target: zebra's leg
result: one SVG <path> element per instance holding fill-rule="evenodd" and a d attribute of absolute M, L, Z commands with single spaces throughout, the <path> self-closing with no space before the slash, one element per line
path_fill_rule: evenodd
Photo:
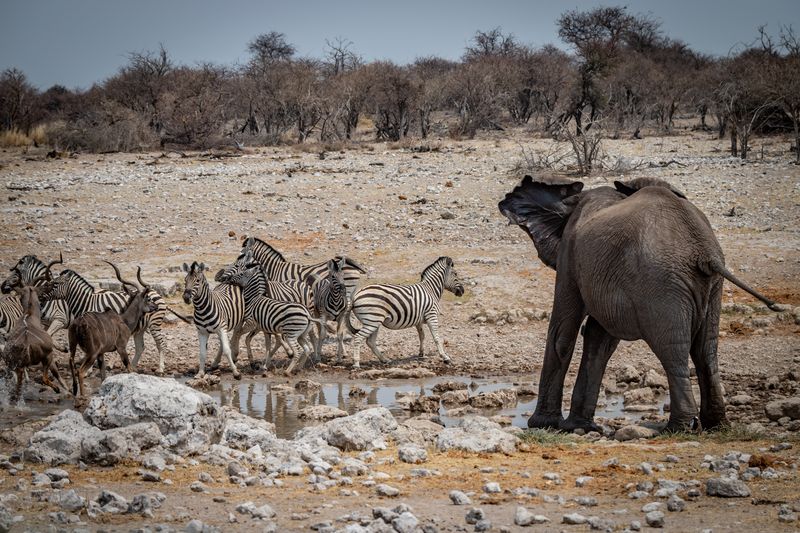
<path fill-rule="evenodd" d="M 270 346 L 273 335 L 268 333 L 265 331 L 265 335 L 267 350 L 267 354 L 264 365 L 266 370 L 272 363 L 272 358 L 277 351 L 282 347 L 284 343 L 279 335 L 274 345 L 271 349 Z M 288 354 L 290 350 L 287 344 L 285 348 Z"/>
<path fill-rule="evenodd" d="M 240 339 L 245 331 L 243 325 L 238 327 L 234 328 L 230 341 L 231 358 L 235 364 L 238 360 L 239 351 L 240 345 Z"/>
<path fill-rule="evenodd" d="M 198 371 L 196 375 L 197 378 L 202 378 L 205 374 L 205 368 L 207 352 L 207 345 L 209 336 L 209 332 L 198 330 L 199 344 L 199 366 Z"/>
<path fill-rule="evenodd" d="M 345 324 L 344 320 L 346 316 L 345 313 L 341 313 L 337 319 L 337 333 L 336 331 L 337 339 L 337 363 L 341 363 L 342 360 L 345 354 L 344 346 L 343 344 Z"/>
<path fill-rule="evenodd" d="M 251 346 L 253 338 L 259 333 L 259 329 L 255 329 L 250 331 L 245 338 L 245 342 L 248 359 L 251 368 L 254 369 L 256 368 L 255 362 L 253 358 L 252 350 L 252 346 Z"/>
<path fill-rule="evenodd" d="M 374 330 L 366 339 L 367 345 L 371 348 L 372 352 L 376 355 L 381 363 L 386 363 L 386 361 L 377 345 L 378 328 Z"/>
<path fill-rule="evenodd" d="M 228 361 L 233 373 L 233 377 L 236 379 L 241 379 L 241 375 L 239 372 L 235 362 L 233 360 L 231 352 L 231 349 L 227 335 L 227 331 L 223 328 L 218 331 L 218 334 L 222 351 L 225 355 Z"/>
<path fill-rule="evenodd" d="M 159 360 L 158 370 L 157 374 L 160 376 L 164 376 L 164 356 L 165 340 L 164 335 L 159 324 L 152 323 L 149 328 L 149 332 L 155 342 L 157 348 Z M 134 370 L 136 367 L 136 362 L 139 360 L 135 360 L 134 365 Z"/>
<path fill-rule="evenodd" d="M 424 340 L 425 336 L 424 329 L 424 324 L 420 323 L 416 325 L 416 329 L 418 333 L 419 339 L 419 357 L 424 359 Z"/>
<path fill-rule="evenodd" d="M 291 375 L 295 367 L 299 365 L 302 369 L 302 364 L 307 360 L 308 352 L 299 343 L 297 337 L 286 339 L 286 341 L 292 348 L 295 352 L 295 356 L 292 360 L 285 372 L 287 376 Z"/>
<path fill-rule="evenodd" d="M 134 344 L 135 350 L 133 360 L 131 365 L 133 370 L 138 371 L 138 366 L 140 358 L 144 350 L 144 330 L 141 330 L 133 334 Z"/>
<path fill-rule="evenodd" d="M 324 341 L 327 337 L 327 328 L 326 321 L 327 317 L 324 313 L 319 317 L 322 322 L 315 323 L 316 327 L 318 333 L 316 341 L 315 358 L 319 361 L 321 361 L 322 346 Z"/>
<path fill-rule="evenodd" d="M 47 330 L 48 335 L 52 338 L 54 343 L 53 345 L 56 350 L 63 352 L 68 352 L 68 345 L 55 345 L 54 334 L 63 329 L 67 329 L 67 325 L 59 318 L 54 318 L 51 323 Z"/>
<path fill-rule="evenodd" d="M 450 357 L 445 352 L 443 342 L 438 333 L 438 314 L 432 314 L 424 318 L 427 324 L 435 343 L 438 353 L 446 365 L 451 363 Z"/>

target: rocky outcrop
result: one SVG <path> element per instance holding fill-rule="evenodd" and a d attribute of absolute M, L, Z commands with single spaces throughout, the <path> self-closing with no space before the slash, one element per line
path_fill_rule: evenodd
<path fill-rule="evenodd" d="M 513 453 L 520 439 L 502 430 L 500 425 L 481 416 L 473 416 L 463 418 L 457 427 L 446 428 L 439 433 L 437 441 L 437 447 L 440 451 L 457 450 L 475 453 L 490 453 L 494 452 Z"/>
<path fill-rule="evenodd" d="M 335 419 L 318 426 L 303 429 L 298 432 L 297 439 L 301 441 L 316 438 L 320 438 L 330 445 L 345 451 L 356 450 L 366 450 L 381 447 L 386 444 L 384 438 L 398 427 L 396 420 L 388 409 L 380 407 L 365 410 L 349 416 Z"/>
<path fill-rule="evenodd" d="M 176 453 L 187 454 L 200 453 L 219 438 L 221 424 L 219 408 L 211 397 L 171 379 L 132 373 L 124 373 L 112 376 L 105 380 L 85 411 L 85 416 L 91 424 L 101 429 L 119 428 L 143 422 L 152 422 L 157 425 L 163 437 L 164 445 Z"/>

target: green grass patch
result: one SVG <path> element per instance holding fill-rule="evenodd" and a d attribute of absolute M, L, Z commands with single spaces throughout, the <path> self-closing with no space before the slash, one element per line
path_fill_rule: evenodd
<path fill-rule="evenodd" d="M 567 444 L 576 442 L 576 436 L 571 433 L 559 432 L 542 429 L 528 429 L 517 435 L 523 443 L 534 444 L 545 446 L 549 446 Z"/>

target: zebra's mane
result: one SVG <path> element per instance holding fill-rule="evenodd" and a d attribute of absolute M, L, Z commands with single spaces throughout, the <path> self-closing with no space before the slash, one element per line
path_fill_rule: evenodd
<path fill-rule="evenodd" d="M 423 271 L 421 275 L 421 280 L 425 280 L 430 271 L 439 265 L 444 262 L 446 268 L 448 266 L 448 262 L 452 264 L 452 259 L 446 256 L 441 256 L 427 267 Z"/>
<path fill-rule="evenodd" d="M 287 262 L 283 255 L 266 242 L 256 237 L 251 237 L 250 248 L 253 252 L 254 257 L 258 255 L 266 255 L 275 259 L 280 262 Z M 244 245 L 239 257 L 240 259 L 247 253 L 247 244 Z M 259 250 L 257 255 L 254 248 Z"/>
<path fill-rule="evenodd" d="M 71 276 L 78 280 L 78 282 L 90 288 L 94 293 L 95 287 L 91 283 L 79 274 L 73 270 L 69 269 L 64 269 L 58 276 L 66 275 Z"/>

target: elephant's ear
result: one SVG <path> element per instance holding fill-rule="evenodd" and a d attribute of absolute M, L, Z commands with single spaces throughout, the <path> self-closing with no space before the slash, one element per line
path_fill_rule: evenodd
<path fill-rule="evenodd" d="M 667 182 L 656 178 L 644 178 L 636 178 L 626 182 L 618 181 L 614 181 L 614 185 L 617 190 L 626 196 L 630 196 L 636 192 L 646 187 L 662 187 L 671 191 L 677 196 L 686 200 L 686 196 L 679 190 Z"/>
<path fill-rule="evenodd" d="M 508 194 L 498 205 L 500 212 L 511 221 L 524 229 L 532 239 L 542 262 L 551 268 L 556 269 L 558 250 L 564 227 L 576 203 L 574 196 L 580 193 L 584 183 L 566 181 L 549 183 L 534 181 L 531 176 L 525 176 L 521 184 Z"/>

